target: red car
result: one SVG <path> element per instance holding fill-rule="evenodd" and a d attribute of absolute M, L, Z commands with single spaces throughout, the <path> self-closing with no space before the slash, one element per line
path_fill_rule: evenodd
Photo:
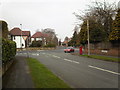
<path fill-rule="evenodd" d="M 67 52 L 74 52 L 74 48 L 72 47 L 68 47 L 65 49 L 64 50 L 65 54 Z"/>

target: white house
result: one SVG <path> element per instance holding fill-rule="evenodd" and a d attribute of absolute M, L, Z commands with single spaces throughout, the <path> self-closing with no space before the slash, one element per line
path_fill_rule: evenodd
<path fill-rule="evenodd" d="M 16 42 L 17 48 L 24 48 L 30 45 L 30 35 L 31 37 L 30 31 L 23 31 L 19 28 L 14 28 L 10 31 L 11 39 L 11 40 Z"/>

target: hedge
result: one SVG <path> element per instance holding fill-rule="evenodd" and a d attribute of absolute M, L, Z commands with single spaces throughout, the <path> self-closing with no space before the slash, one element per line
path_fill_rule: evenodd
<path fill-rule="evenodd" d="M 16 53 L 16 43 L 13 41 L 5 39 L 2 39 L 2 60 L 3 62 L 7 62 L 9 60 L 13 59 L 15 57 Z"/>
<path fill-rule="evenodd" d="M 56 47 L 56 45 L 51 43 L 48 44 L 43 47 Z"/>
<path fill-rule="evenodd" d="M 42 45 L 42 41 L 38 40 L 40 41 L 33 41 L 31 45 L 29 46 L 32 47 L 41 47 Z"/>

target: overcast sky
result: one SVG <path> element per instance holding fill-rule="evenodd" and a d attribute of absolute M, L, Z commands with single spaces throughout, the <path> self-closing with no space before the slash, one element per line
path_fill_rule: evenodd
<path fill-rule="evenodd" d="M 0 3 L 0 19 L 4 20 L 8 23 L 9 27 L 9 30 L 15 27 L 20 27 L 20 24 L 22 24 L 22 30 L 30 30 L 32 35 L 36 32 L 37 29 L 42 30 L 40 29 L 50 28 L 55 29 L 55 31 L 58 36 L 58 38 L 64 40 L 64 39 L 66 36 L 71 37 L 73 34 L 73 30 L 76 24 L 77 20 L 73 13 L 76 12 L 80 11 L 82 12 L 88 7 L 86 6 L 92 4 L 90 3 L 96 0 L 2 0 Z M 118 3 L 119 0 L 105 0 L 109 2 L 114 2 Z M 103 0 L 98 0 L 101 1 L 105 1 Z"/>

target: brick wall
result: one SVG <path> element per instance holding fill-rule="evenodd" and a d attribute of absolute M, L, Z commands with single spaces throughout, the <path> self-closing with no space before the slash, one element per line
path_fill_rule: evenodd
<path fill-rule="evenodd" d="M 119 49 L 118 48 L 114 49 L 116 48 L 113 49 L 105 50 L 100 49 L 102 50 L 98 49 L 91 49 L 90 52 L 92 54 L 104 55 L 113 56 L 119 56 Z M 88 50 L 86 48 L 84 51 L 84 54 L 87 54 L 88 52 Z"/>

